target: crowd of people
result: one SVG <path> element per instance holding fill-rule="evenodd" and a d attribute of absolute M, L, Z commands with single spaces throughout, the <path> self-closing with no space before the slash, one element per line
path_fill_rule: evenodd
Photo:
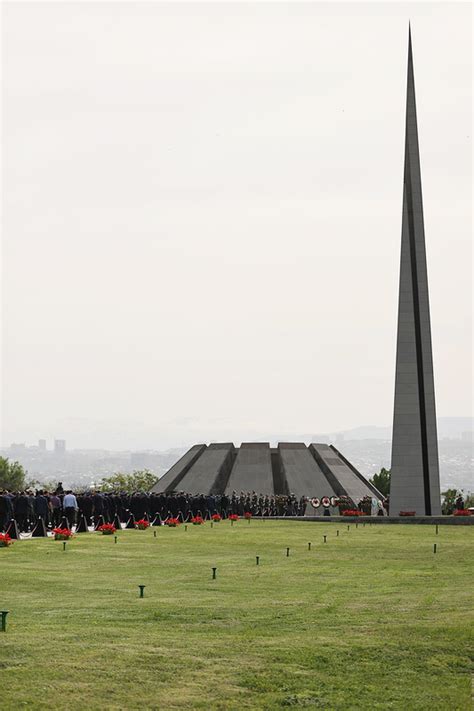
<path fill-rule="evenodd" d="M 65 490 L 60 483 L 53 493 L 41 489 L 34 492 L 0 492 L 0 531 L 5 530 L 11 519 L 15 519 L 21 532 L 27 532 L 32 530 L 41 516 L 47 527 L 58 527 L 65 516 L 71 528 L 78 521 L 78 517 L 84 515 L 88 527 L 98 521 L 101 516 L 105 522 L 112 522 L 116 516 L 125 524 L 133 514 L 136 520 L 146 517 L 152 520 L 159 514 L 163 520 L 170 516 L 176 517 L 180 515 L 185 519 L 190 516 L 219 514 L 225 518 L 232 513 L 242 516 L 248 511 L 254 516 L 283 516 L 304 515 L 309 500 L 305 497 L 297 498 L 293 493 L 287 496 L 258 494 L 254 491 L 219 495 L 209 494 L 191 495 L 184 492 L 166 493 L 137 492 L 130 494 L 123 492 L 101 492 L 97 491 L 75 492 Z"/>

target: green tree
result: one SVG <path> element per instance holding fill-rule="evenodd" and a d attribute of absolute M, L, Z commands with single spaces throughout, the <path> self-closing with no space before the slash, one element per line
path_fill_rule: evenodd
<path fill-rule="evenodd" d="M 25 477 L 26 473 L 22 465 L 18 461 L 11 462 L 6 458 L 0 457 L 0 489 L 5 489 L 11 491 L 15 491 L 22 490 L 25 486 Z"/>
<path fill-rule="evenodd" d="M 118 472 L 109 477 L 102 478 L 97 487 L 100 491 L 106 492 L 115 491 L 124 491 L 128 493 L 132 493 L 136 491 L 148 491 L 155 485 L 159 478 L 152 472 L 147 469 L 143 470 L 136 470 L 131 474 L 127 474 Z"/>
<path fill-rule="evenodd" d="M 466 509 L 472 507 L 474 507 L 474 495 L 473 493 L 469 493 L 466 495 L 465 502 L 465 507 Z"/>
<path fill-rule="evenodd" d="M 388 496 L 390 492 L 390 485 L 391 471 L 384 468 L 382 468 L 379 473 L 374 475 L 369 481 L 377 488 L 384 497 Z"/>
<path fill-rule="evenodd" d="M 441 492 L 442 497 L 444 497 L 442 503 L 442 514 L 449 515 L 453 513 L 456 507 L 455 504 L 456 500 L 460 495 L 464 499 L 463 492 L 456 489 L 449 489 L 444 492 Z"/>

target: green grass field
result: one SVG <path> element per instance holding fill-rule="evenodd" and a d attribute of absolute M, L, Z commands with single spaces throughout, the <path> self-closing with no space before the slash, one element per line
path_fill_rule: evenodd
<path fill-rule="evenodd" d="M 473 559 L 474 527 L 440 526 L 437 537 L 433 526 L 415 525 L 346 525 L 347 524 L 256 521 L 206 525 L 119 532 L 117 545 L 113 538 L 94 533 L 77 535 L 63 551 L 62 543 L 47 538 L 16 542 L 8 549 L 0 549 L 0 607 L 9 610 L 7 633 L 0 633 L 0 707 L 3 711 L 20 708 L 125 709 L 269 709 L 304 707 L 332 709 L 471 709 L 474 566 Z M 146 584 L 144 599 L 139 599 L 138 584 Z M 217 580 L 212 580 L 211 567 L 217 566 Z"/>

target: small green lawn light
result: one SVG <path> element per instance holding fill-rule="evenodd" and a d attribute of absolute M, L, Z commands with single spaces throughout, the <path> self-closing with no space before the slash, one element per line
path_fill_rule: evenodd
<path fill-rule="evenodd" d="M 8 610 L 0 610 L 1 620 L 0 619 L 1 630 L 2 632 L 6 632 L 6 619 L 9 612 Z"/>
<path fill-rule="evenodd" d="M 145 597 L 144 596 L 144 590 L 146 586 L 142 584 L 140 585 L 138 585 L 140 591 L 139 596 L 141 598 Z"/>

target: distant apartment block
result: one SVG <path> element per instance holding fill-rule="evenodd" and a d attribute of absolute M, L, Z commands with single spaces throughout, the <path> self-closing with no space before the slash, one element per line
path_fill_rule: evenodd
<path fill-rule="evenodd" d="M 54 452 L 57 454 L 61 454 L 66 452 L 66 441 L 63 439 L 55 439 L 54 442 Z"/>
<path fill-rule="evenodd" d="M 38 448 L 43 451 L 46 451 L 47 448 L 45 439 L 39 439 L 38 442 Z"/>
<path fill-rule="evenodd" d="M 26 447 L 25 443 L 12 443 L 10 446 L 10 450 L 12 454 L 21 453 L 26 451 Z"/>

